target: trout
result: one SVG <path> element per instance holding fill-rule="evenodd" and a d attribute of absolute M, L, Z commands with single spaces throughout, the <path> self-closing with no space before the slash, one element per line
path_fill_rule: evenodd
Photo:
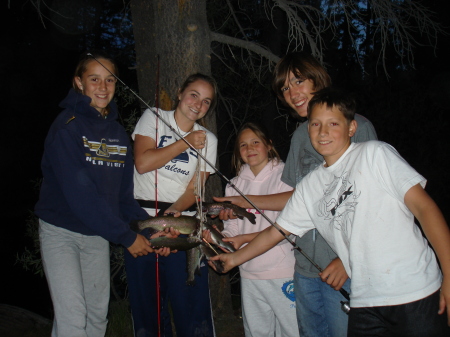
<path fill-rule="evenodd" d="M 202 255 L 201 249 L 198 246 L 194 248 L 186 251 L 187 268 L 187 272 L 188 276 L 186 282 L 186 284 L 190 286 L 194 286 L 195 284 L 195 274 L 200 275 L 200 267 L 201 263 Z"/>
<path fill-rule="evenodd" d="M 213 244 L 220 247 L 224 248 L 228 251 L 231 252 L 235 252 L 236 250 L 233 245 L 229 242 L 225 242 L 221 240 L 224 238 L 224 235 L 218 230 L 214 227 L 209 224 L 205 224 L 205 229 L 206 229 L 210 230 L 211 236 L 212 241 L 213 239 Z M 220 254 L 224 251 L 220 250 Z"/>
<path fill-rule="evenodd" d="M 218 202 L 216 203 L 203 203 L 203 212 L 204 212 L 210 215 L 217 215 L 219 214 L 221 210 L 230 209 L 233 211 L 233 214 L 242 220 L 245 216 L 252 224 L 256 224 L 256 220 L 255 222 L 256 217 L 254 214 L 247 211 L 243 208 L 233 204 L 230 202 Z"/>
<path fill-rule="evenodd" d="M 173 227 L 175 229 L 180 231 L 180 234 L 190 234 L 194 232 L 200 225 L 200 221 L 196 217 L 183 215 L 176 217 L 172 215 L 168 215 L 166 216 L 162 216 L 152 217 L 146 220 L 140 221 L 137 222 L 137 231 L 141 231 L 147 228 L 153 229 L 157 231 L 162 231 L 167 228 Z"/>
<path fill-rule="evenodd" d="M 202 241 L 196 237 L 192 237 L 182 238 L 184 237 L 171 238 L 164 236 L 159 236 L 161 237 L 154 238 L 150 240 L 151 247 L 155 249 L 166 247 L 171 248 L 169 249 L 174 250 L 185 251 L 197 247 Z"/>

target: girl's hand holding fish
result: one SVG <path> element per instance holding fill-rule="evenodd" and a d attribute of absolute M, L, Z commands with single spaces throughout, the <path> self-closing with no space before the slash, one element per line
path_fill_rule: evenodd
<path fill-rule="evenodd" d="M 219 272 L 216 267 L 212 261 L 218 261 L 222 263 L 223 267 L 223 273 L 226 273 L 238 265 L 234 260 L 235 253 L 230 253 L 228 254 L 222 254 L 210 257 L 209 261 L 208 262 L 209 266 L 215 270 L 217 272 Z"/>
<path fill-rule="evenodd" d="M 174 217 L 178 217 L 182 215 L 182 213 L 180 211 L 173 209 L 170 208 L 168 209 L 164 212 L 165 217 L 167 215 L 172 215 Z"/>
<path fill-rule="evenodd" d="M 142 235 L 141 234 L 137 234 L 137 236 L 134 242 L 131 246 L 127 248 L 131 255 L 136 258 L 136 257 L 146 255 L 149 253 L 153 253 L 155 251 L 150 247 L 150 243 L 149 240 Z"/>
<path fill-rule="evenodd" d="M 214 201 L 219 202 L 230 202 L 233 204 L 246 209 L 248 208 L 252 208 L 252 207 L 243 197 L 239 195 L 240 196 L 233 196 L 217 197 L 213 197 Z"/>

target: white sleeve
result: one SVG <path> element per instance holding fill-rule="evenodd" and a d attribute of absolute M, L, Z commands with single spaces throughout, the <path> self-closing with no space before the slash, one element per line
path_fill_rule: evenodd
<path fill-rule="evenodd" d="M 315 227 L 307 211 L 306 206 L 303 197 L 302 185 L 303 179 L 297 186 L 292 196 L 288 201 L 286 205 L 277 218 L 276 221 L 282 228 L 292 233 L 301 237 L 307 232 Z"/>
<path fill-rule="evenodd" d="M 156 127 L 155 123 L 156 117 L 154 113 L 148 109 L 146 109 L 141 117 L 137 123 L 134 131 L 132 134 L 132 138 L 134 141 L 136 133 L 137 134 L 149 137 L 153 139 L 154 140 L 156 140 L 156 135 L 155 131 Z"/>
<path fill-rule="evenodd" d="M 404 160 L 396 150 L 391 145 L 382 142 L 378 142 L 372 164 L 373 172 L 384 190 L 390 195 L 403 203 L 406 192 L 412 187 L 420 183 L 423 188 L 426 186 L 426 179 L 422 176 Z"/>

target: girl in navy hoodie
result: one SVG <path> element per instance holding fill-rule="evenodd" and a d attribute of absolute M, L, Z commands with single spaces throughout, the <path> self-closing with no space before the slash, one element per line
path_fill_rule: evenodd
<path fill-rule="evenodd" d="M 60 105 L 63 110 L 53 123 L 47 136 L 42 162 L 43 182 L 35 212 L 39 218 L 39 232 L 42 260 L 54 307 L 53 337 L 88 336 L 105 336 L 110 288 L 109 241 L 126 246 L 132 256 L 137 257 L 153 252 L 149 242 L 145 237 L 132 231 L 128 225 L 131 220 L 145 219 L 149 216 L 135 201 L 133 195 L 133 160 L 128 136 L 122 126 L 116 121 L 118 113 L 116 104 L 112 101 L 115 91 L 117 67 L 111 59 L 99 54 L 83 54 L 73 76 L 73 87 Z M 166 256 L 171 251 L 164 249 L 157 252 Z"/>

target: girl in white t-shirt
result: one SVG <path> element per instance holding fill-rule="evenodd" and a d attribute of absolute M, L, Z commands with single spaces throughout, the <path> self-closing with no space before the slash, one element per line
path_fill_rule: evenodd
<path fill-rule="evenodd" d="M 293 289 L 293 279 L 295 258 L 290 243 L 284 241 L 264 254 L 257 257 L 240 266 L 242 308 L 245 336 L 266 336 L 273 335 L 287 337 L 298 337 L 299 333 L 296 317 L 295 300 Z M 293 190 L 290 186 L 281 181 L 281 176 L 284 166 L 265 129 L 260 125 L 253 123 L 247 123 L 242 127 L 237 136 L 233 155 L 232 164 L 239 176 L 232 179 L 232 183 L 245 194 L 256 195 L 264 195 L 283 192 Z M 253 209 L 247 209 L 256 214 L 256 222 L 254 226 L 247 218 L 224 221 L 224 229 L 223 234 L 228 237 L 223 241 L 233 242 L 234 248 L 238 249 L 249 242 L 261 231 L 270 226 L 263 216 Z M 225 195 L 230 196 L 239 194 L 229 184 L 225 191 Z M 265 210 L 264 214 L 274 221 L 279 212 Z M 205 231 L 205 238 L 210 234 Z"/>
<path fill-rule="evenodd" d="M 134 194 L 141 206 L 152 216 L 170 213 L 180 213 L 193 216 L 195 208 L 194 188 L 196 179 L 196 169 L 199 156 L 171 129 L 156 117 L 148 108 L 137 124 L 133 134 L 135 157 Z M 196 275 L 195 286 L 187 286 L 186 255 L 183 251 L 159 259 L 159 271 L 161 302 L 161 336 L 171 336 L 171 323 L 168 309 L 169 301 L 172 310 L 177 336 L 181 337 L 202 336 L 206 337 L 215 336 L 210 303 L 207 265 L 202 263 L 201 276 Z M 217 89 L 216 82 L 211 77 L 200 74 L 195 74 L 188 77 L 178 92 L 175 111 L 158 111 L 161 117 L 166 121 L 186 140 L 212 163 L 216 162 L 217 146 L 217 137 L 201 125 L 205 116 L 216 105 Z M 134 258 L 125 252 L 125 261 L 135 336 L 156 336 L 158 327 L 157 316 L 156 277 L 156 254 Z M 201 178 L 206 180 L 213 169 L 207 165 L 201 165 Z"/>

